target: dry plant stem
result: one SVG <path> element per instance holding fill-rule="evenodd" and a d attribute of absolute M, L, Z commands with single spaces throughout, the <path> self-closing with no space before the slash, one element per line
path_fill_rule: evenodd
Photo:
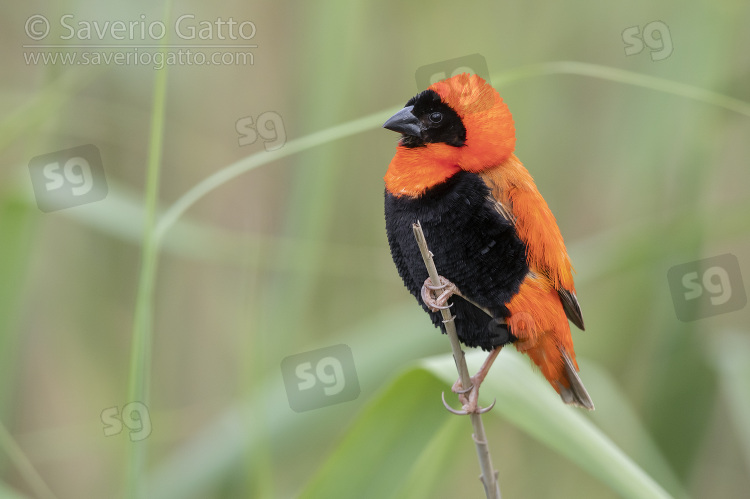
<path fill-rule="evenodd" d="M 492 464 L 489 447 L 480 413 L 471 413 L 470 417 L 474 431 L 473 437 L 477 451 L 481 472 L 480 479 L 484 485 L 486 497 L 490 499 L 501 499 L 498 480 Z M 471 379 L 462 349 L 458 339 L 450 309 L 441 310 L 446 331 L 450 341 L 454 358 L 462 386 L 466 388 L 471 386 Z M 438 272 L 433 261 L 432 255 L 429 250 L 419 221 L 413 225 L 413 230 L 430 278 L 433 284 L 440 283 Z"/>

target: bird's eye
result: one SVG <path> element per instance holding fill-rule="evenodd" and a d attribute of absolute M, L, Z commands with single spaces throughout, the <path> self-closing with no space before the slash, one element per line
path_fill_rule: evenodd
<path fill-rule="evenodd" d="M 443 118 L 443 117 L 442 113 L 438 112 L 434 112 L 429 115 L 429 119 L 433 124 L 437 124 L 441 122 Z"/>

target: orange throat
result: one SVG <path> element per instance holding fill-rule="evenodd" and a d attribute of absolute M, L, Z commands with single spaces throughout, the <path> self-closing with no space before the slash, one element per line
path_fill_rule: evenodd
<path fill-rule="evenodd" d="M 399 145 L 384 178 L 387 191 L 394 195 L 416 197 L 422 195 L 426 190 L 443 182 L 459 171 L 458 160 L 459 155 L 458 148 L 446 144 L 430 143 L 423 147 L 409 148 Z"/>

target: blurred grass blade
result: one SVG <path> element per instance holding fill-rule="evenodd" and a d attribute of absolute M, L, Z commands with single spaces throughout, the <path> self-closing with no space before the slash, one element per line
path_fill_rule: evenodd
<path fill-rule="evenodd" d="M 33 255 L 33 245 L 36 239 L 38 218 L 36 208 L 14 197 L 4 199 L 0 206 L 0 232 L 2 244 L 2 258 L 0 258 L 0 333 L 0 378 L 5 382 L 0 385 L 0 420 L 11 418 L 14 408 L 14 395 L 17 389 L 15 384 L 19 371 L 19 357 L 18 352 L 22 335 L 18 328 L 19 319 L 25 308 L 21 303 L 26 290 L 26 281 L 29 270 L 29 261 Z"/>
<path fill-rule="evenodd" d="M 0 421 L 0 446 L 7 454 L 13 463 L 19 474 L 34 492 L 36 496 L 42 499 L 56 499 L 55 495 L 43 480 L 39 473 L 15 441 L 3 423 Z"/>
<path fill-rule="evenodd" d="M 210 491 L 219 484 L 241 459 L 257 457 L 261 450 L 258 442 L 265 437 L 274 443 L 276 452 L 296 452 L 301 440 L 309 449 L 330 448 L 325 435 L 336 434 L 342 425 L 346 425 L 363 401 L 368 400 L 384 378 L 394 371 L 414 360 L 415 356 L 431 355 L 444 349 L 444 338 L 426 328 L 422 312 L 410 303 L 387 309 L 381 313 L 320 342 L 300 344 L 300 350 L 313 349 L 336 343 L 347 343 L 354 354 L 362 391 L 359 400 L 326 409 L 306 412 L 304 415 L 291 411 L 280 376 L 268 375 L 252 396 L 236 406 L 230 406 L 215 418 L 191 433 L 190 437 L 158 462 L 149 477 L 147 489 L 149 499 L 184 499 L 210 497 Z M 255 424 L 257 411 L 267 412 L 261 419 L 267 423 L 263 426 Z M 413 330 L 416 334 L 404 335 L 403 330 Z"/>
<path fill-rule="evenodd" d="M 555 61 L 525 66 L 492 76 L 495 85 L 500 85 L 526 79 L 543 76 L 566 74 L 592 77 L 649 89 L 686 98 L 720 107 L 750 117 L 750 103 L 702 88 L 676 81 L 606 66 L 575 61 Z"/>
<path fill-rule="evenodd" d="M 453 466 L 450 457 L 461 443 L 461 438 L 470 438 L 470 429 L 461 432 L 462 419 L 453 417 L 434 404 L 435 396 L 455 380 L 455 368 L 452 356 L 439 356 L 422 361 L 423 368 L 412 369 L 395 380 L 386 391 L 366 408 L 302 493 L 301 498 L 324 497 L 330 498 L 363 497 L 362 491 L 368 491 L 364 497 L 430 497 L 436 480 Z M 484 393 L 498 398 L 497 407 L 488 414 L 502 416 L 549 447 L 556 450 L 593 475 L 624 498 L 667 498 L 672 497 L 597 428 L 577 410 L 561 403 L 559 398 L 519 355 L 505 352 L 483 385 Z M 466 356 L 474 370 L 481 361 L 483 354 Z M 364 449 L 368 449 L 368 466 L 364 469 L 359 458 Z M 477 482 L 477 493 L 482 490 Z"/>
<path fill-rule="evenodd" d="M 54 497 L 34 466 L 13 438 L 2 421 L 12 420 L 15 408 L 16 378 L 19 374 L 19 348 L 21 333 L 17 326 L 19 316 L 25 307 L 19 303 L 24 295 L 29 261 L 33 254 L 32 248 L 36 233 L 36 216 L 34 207 L 14 197 L 8 197 L 0 205 L 0 234 L 2 234 L 2 257 L 0 261 L 0 347 L 0 377 L 4 382 L 0 387 L 0 450 L 3 456 L 3 469 L 6 465 L 5 459 L 8 459 L 38 497 L 49 498 Z M 0 482 L 0 498 L 19 498 L 23 497 Z"/>
<path fill-rule="evenodd" d="M 435 497 L 435 488 L 439 481 L 455 464 L 455 456 L 453 450 L 470 435 L 470 428 L 466 427 L 465 421 L 461 418 L 453 418 L 449 417 L 443 425 L 434 435 L 412 466 L 400 490 L 396 493 L 395 497 L 407 499 L 427 499 Z"/>
<path fill-rule="evenodd" d="M 74 95 L 102 73 L 95 66 L 89 66 L 89 70 L 85 72 L 77 71 L 67 71 L 60 73 L 56 79 L 50 81 L 25 102 L 13 111 L 7 114 L 0 122 L 0 151 L 13 144 L 21 137 L 31 133 L 51 116 L 55 116 L 70 100 L 70 96 Z"/>
<path fill-rule="evenodd" d="M 0 499 L 26 499 L 27 497 L 13 490 L 7 485 L 3 483 L 0 483 Z"/>
<path fill-rule="evenodd" d="M 719 380 L 737 436 L 745 457 L 746 465 L 750 472 L 750 332 L 724 332 L 718 341 L 714 341 L 709 343 L 713 351 L 713 360 L 719 374 Z"/>
<path fill-rule="evenodd" d="M 450 440 L 435 443 L 432 438 L 441 432 L 450 414 L 434 403 L 434 396 L 445 388 L 436 376 L 417 368 L 406 373 L 389 386 L 385 392 L 366 408 L 299 497 L 303 499 L 310 498 L 376 498 L 393 497 L 399 486 L 407 480 L 415 463 L 425 465 L 423 451 L 429 446 L 438 453 L 451 450 L 445 447 Z M 365 449 L 368 457 L 366 466 L 360 458 Z M 478 482 L 475 487 L 481 490 Z"/>
<path fill-rule="evenodd" d="M 562 454 L 600 480 L 623 497 L 637 499 L 672 497 L 582 414 L 580 410 L 564 405 L 556 394 L 537 373 L 533 372 L 528 361 L 516 353 L 506 349 L 501 355 L 482 386 L 483 405 L 487 405 L 489 396 L 497 397 L 497 403 L 491 414 L 502 416 L 546 445 Z M 423 366 L 450 386 L 456 377 L 454 362 L 450 355 L 423 360 Z M 466 356 L 473 372 L 477 370 L 484 356 L 480 351 Z"/>
<path fill-rule="evenodd" d="M 257 167 L 311 148 L 366 131 L 380 127 L 384 121 L 402 106 L 397 106 L 290 141 L 276 151 L 257 153 L 223 168 L 197 184 L 176 201 L 165 213 L 157 228 L 157 239 L 161 239 L 180 216 L 191 206 L 204 196 L 234 178 Z M 499 81 L 503 85 L 543 76 L 561 74 L 572 74 L 592 77 L 655 90 L 710 104 L 750 116 L 750 103 L 701 88 L 692 86 L 679 82 L 605 66 L 571 61 L 557 61 L 526 66 L 491 76 L 497 86 Z"/>
<path fill-rule="evenodd" d="M 265 151 L 248 156 L 217 171 L 194 186 L 170 206 L 159 221 L 156 231 L 157 238 L 159 241 L 181 216 L 194 204 L 204 196 L 238 176 L 256 168 L 294 154 L 378 127 L 394 112 L 398 110 L 401 106 L 382 111 L 316 132 L 300 138 L 288 141 L 282 148 L 272 151 Z"/>
<path fill-rule="evenodd" d="M 579 364 L 584 375 L 586 387 L 594 396 L 596 403 L 596 410 L 586 415 L 625 452 L 665 488 L 673 497 L 686 498 L 690 496 L 647 430 L 625 394 L 609 373 L 603 367 L 579 358 Z"/>
<path fill-rule="evenodd" d="M 145 188 L 143 241 L 141 255 L 141 262 L 134 315 L 128 388 L 128 402 L 138 401 L 148 406 L 150 395 L 150 382 L 154 295 L 158 258 L 158 240 L 156 236 L 157 213 L 162 155 L 164 144 L 164 129 L 167 95 L 167 65 L 155 73 Z M 127 443 L 128 457 L 125 487 L 127 498 L 145 497 L 143 493 L 147 454 L 147 441 Z M 164 6 L 164 18 L 168 20 L 171 8 L 171 1 L 165 1 Z M 161 39 L 161 52 L 164 57 L 168 41 L 168 36 Z"/>

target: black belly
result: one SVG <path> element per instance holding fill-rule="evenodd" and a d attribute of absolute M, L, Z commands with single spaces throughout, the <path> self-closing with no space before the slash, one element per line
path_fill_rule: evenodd
<path fill-rule="evenodd" d="M 405 196 L 397 197 L 386 191 L 385 196 L 386 229 L 393 259 L 405 285 L 429 314 L 434 324 L 445 332 L 441 314 L 429 311 L 420 298 L 421 288 L 428 275 L 413 234 L 412 225 L 419 219 L 439 274 L 452 281 L 467 298 L 486 308 L 499 320 L 510 315 L 506 305 L 517 292 L 529 269 L 526 262 L 526 247 L 516 234 L 515 227 L 494 209 L 489 199 L 489 189 L 477 175 L 462 171 L 417 198 Z M 448 301 L 453 304 L 450 310 L 456 317 L 455 324 L 460 341 L 469 347 L 480 347 L 487 350 L 515 340 L 514 336 L 485 313 L 456 295 Z"/>

